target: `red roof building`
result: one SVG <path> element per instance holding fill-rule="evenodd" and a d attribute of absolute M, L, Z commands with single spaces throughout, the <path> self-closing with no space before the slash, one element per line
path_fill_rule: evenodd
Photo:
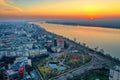
<path fill-rule="evenodd" d="M 74 60 L 75 59 L 80 59 L 80 55 L 78 54 L 72 54 L 70 57 L 70 59 Z"/>

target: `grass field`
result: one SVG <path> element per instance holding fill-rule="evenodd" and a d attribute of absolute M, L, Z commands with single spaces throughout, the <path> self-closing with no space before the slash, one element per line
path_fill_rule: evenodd
<path fill-rule="evenodd" d="M 49 77 L 49 75 L 51 71 L 48 67 L 44 66 L 42 66 L 38 64 L 37 66 L 40 72 L 45 79 L 48 75 Z"/>

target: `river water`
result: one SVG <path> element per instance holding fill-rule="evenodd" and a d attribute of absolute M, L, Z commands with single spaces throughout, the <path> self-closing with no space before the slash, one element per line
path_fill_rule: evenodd
<path fill-rule="evenodd" d="M 109 54 L 114 57 L 116 57 L 120 59 L 120 29 L 104 28 L 99 27 L 79 26 L 74 26 L 66 25 L 54 24 L 42 23 L 38 22 L 34 22 L 34 24 L 41 25 L 39 26 L 45 29 L 50 32 L 60 35 L 61 35 L 68 38 L 74 40 L 72 39 L 76 38 L 77 42 L 84 43 L 86 43 L 89 47 L 93 49 L 94 48 L 98 46 L 100 50 L 101 49 L 104 49 L 105 53 L 105 54 Z"/>

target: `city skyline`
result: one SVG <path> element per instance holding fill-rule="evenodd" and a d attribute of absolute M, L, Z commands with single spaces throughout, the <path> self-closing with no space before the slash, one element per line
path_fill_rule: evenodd
<path fill-rule="evenodd" d="M 101 0 L 96 0 L 98 1 L 90 0 L 83 0 L 85 1 L 79 0 L 74 1 L 72 0 L 40 0 L 8 0 L 0 0 L 0 11 L 1 9 L 0 16 L 2 18 L 16 18 L 20 17 L 27 18 L 87 18 L 91 19 L 98 18 L 116 18 L 120 17 L 120 1 L 118 0 L 105 0 L 107 1 Z"/>

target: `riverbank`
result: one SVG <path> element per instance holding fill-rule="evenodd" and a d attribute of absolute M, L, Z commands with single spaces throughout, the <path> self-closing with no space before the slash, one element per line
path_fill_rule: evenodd
<path fill-rule="evenodd" d="M 94 27 L 92 26 L 96 27 L 109 28 L 113 28 L 120 29 L 120 25 L 119 21 L 120 19 L 118 20 L 113 21 L 115 20 L 111 21 L 113 20 L 98 20 L 100 19 L 96 20 L 98 19 L 92 20 L 81 20 L 77 19 L 79 20 L 47 20 L 45 21 L 46 23 L 55 24 L 70 25 L 75 26 L 85 26 Z"/>
<path fill-rule="evenodd" d="M 102 50 L 103 49 L 105 54 L 108 54 L 112 56 L 113 57 L 120 58 L 120 53 L 119 55 L 120 49 L 120 42 L 119 44 L 120 38 L 120 30 L 118 29 L 103 28 L 93 27 L 76 26 L 58 25 L 54 24 L 43 23 L 37 22 L 33 22 L 36 24 L 47 30 L 49 32 L 55 33 L 55 34 L 63 36 L 72 40 L 76 39 L 76 42 L 83 44 L 84 42 L 89 48 L 94 49 L 96 47 L 98 47 L 98 50 Z"/>

